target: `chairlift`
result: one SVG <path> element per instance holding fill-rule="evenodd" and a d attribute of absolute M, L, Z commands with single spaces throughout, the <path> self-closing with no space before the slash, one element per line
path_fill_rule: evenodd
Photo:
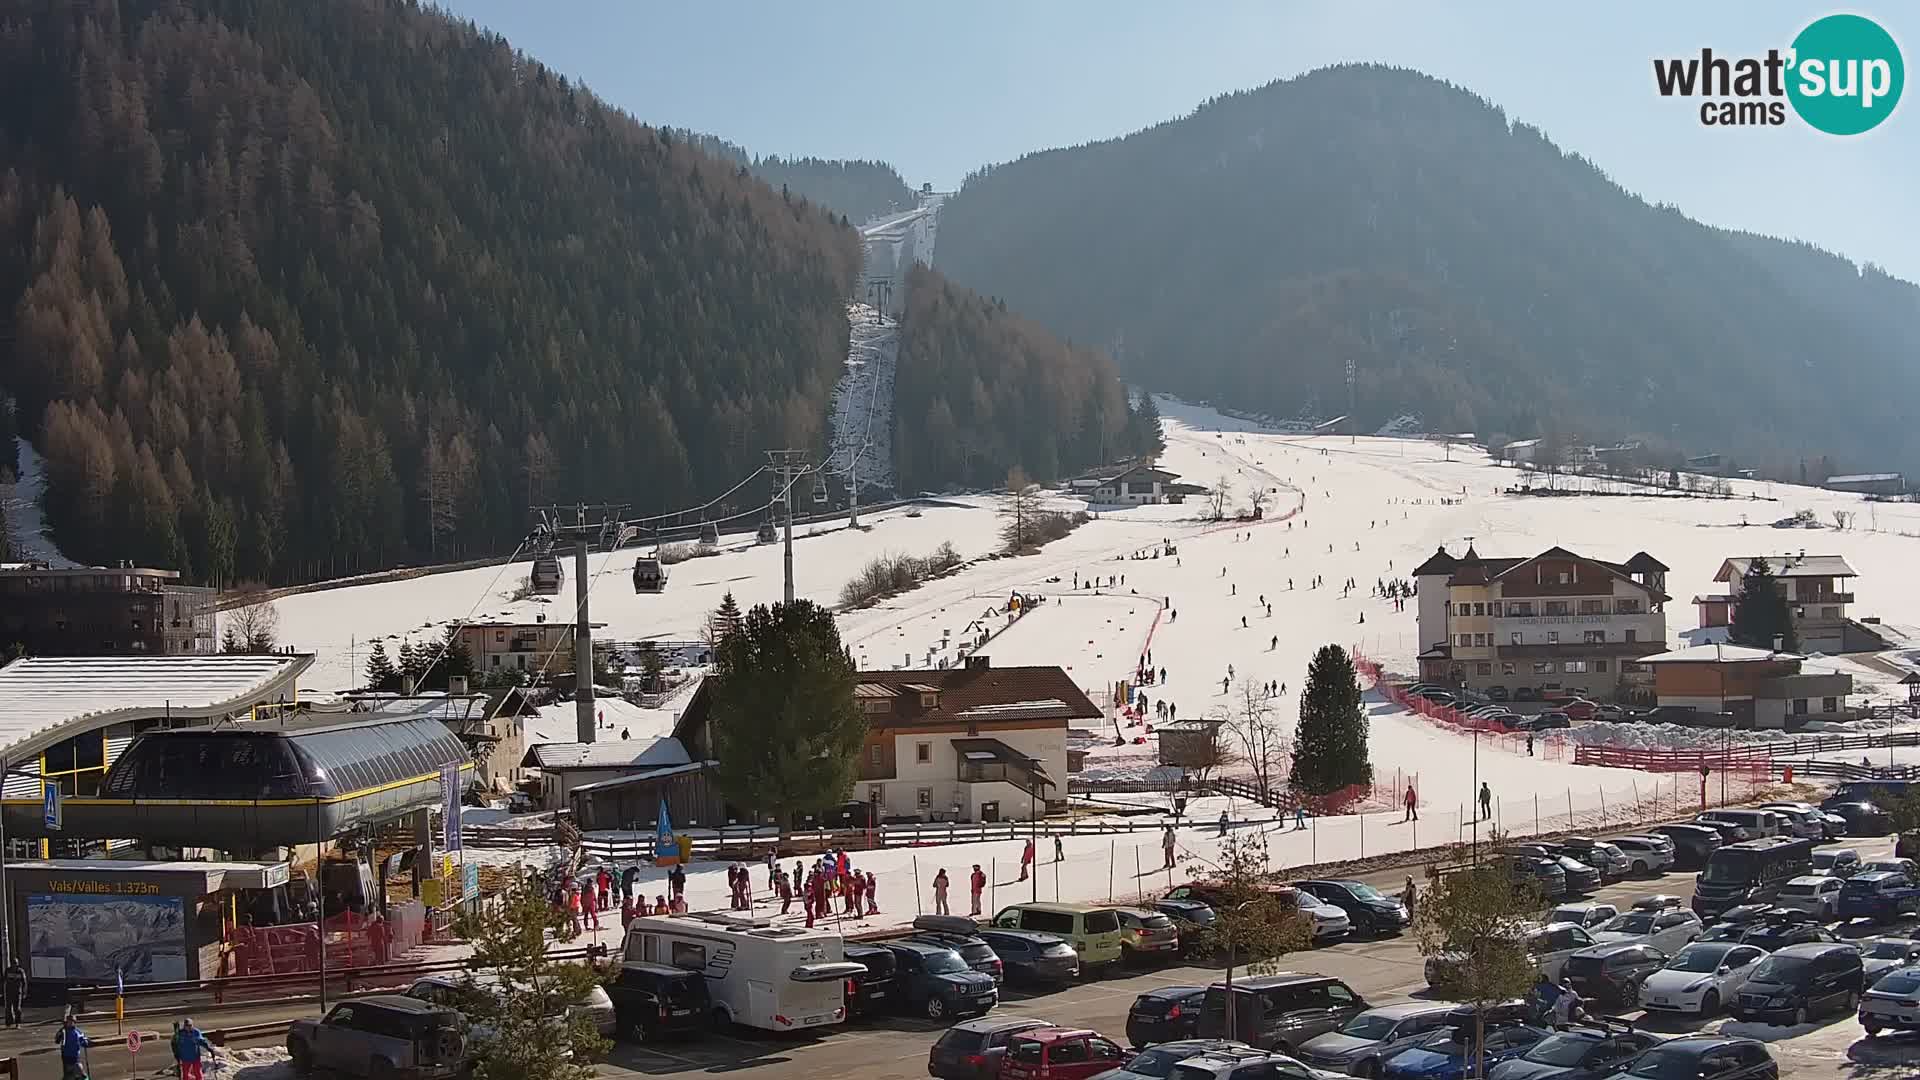
<path fill-rule="evenodd" d="M 561 590 L 565 580 L 564 567 L 560 559 L 549 551 L 534 558 L 529 575 L 529 584 L 532 593 L 536 595 L 557 595 Z"/>
<path fill-rule="evenodd" d="M 824 483 L 820 484 L 816 484 L 813 489 L 813 502 L 817 504 L 825 504 L 828 500 L 828 494 Z"/>
<path fill-rule="evenodd" d="M 756 544 L 769 544 L 775 542 L 777 538 L 777 533 L 772 520 L 764 520 L 758 527 L 756 535 Z"/>
<path fill-rule="evenodd" d="M 709 522 L 702 522 L 699 528 L 699 544 L 705 546 L 717 546 L 719 539 L 717 524 Z"/>
<path fill-rule="evenodd" d="M 635 593 L 640 594 L 650 593 L 657 594 L 665 591 L 668 574 L 666 567 L 656 555 L 637 558 L 632 573 L 632 580 Z"/>

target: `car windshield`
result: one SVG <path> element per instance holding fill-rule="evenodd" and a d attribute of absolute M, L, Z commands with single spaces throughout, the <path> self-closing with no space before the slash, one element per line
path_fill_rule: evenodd
<path fill-rule="evenodd" d="M 1756 967 L 1751 977 L 1751 982 L 1760 983 L 1792 981 L 1809 967 L 1811 962 L 1807 959 L 1788 956 L 1768 956 Z"/>
<path fill-rule="evenodd" d="M 1375 887 L 1362 883 L 1345 883 L 1347 889 L 1355 896 L 1362 900 L 1368 901 L 1386 899 Z"/>
<path fill-rule="evenodd" d="M 1830 869 L 1835 863 L 1836 857 L 1834 853 L 1826 852 L 1815 852 L 1812 856 L 1812 864 L 1815 868 Z"/>
<path fill-rule="evenodd" d="M 1562 922 L 1583 923 L 1588 916 L 1591 909 L 1583 905 L 1557 907 L 1549 916 L 1547 922 Z"/>
<path fill-rule="evenodd" d="M 1580 1064 L 1595 1045 L 1595 1040 L 1590 1036 L 1563 1033 L 1550 1036 L 1537 1044 L 1523 1056 L 1523 1060 L 1534 1063 L 1558 1066 L 1575 1066 Z"/>
<path fill-rule="evenodd" d="M 1630 912 L 1615 917 L 1601 926 L 1600 930 L 1608 932 L 1616 932 L 1636 934 L 1650 934 L 1653 928 L 1654 917 L 1651 913 L 1637 912 Z"/>
<path fill-rule="evenodd" d="M 1670 960 L 1666 966 L 1667 970 L 1695 973 L 1706 973 L 1715 971 L 1728 950 L 1724 948 L 1688 946 L 1684 948 Z"/>
<path fill-rule="evenodd" d="M 1818 890 L 1817 886 L 1810 884 L 1794 884 L 1790 883 L 1781 889 L 1781 896 L 1807 896 L 1814 895 Z"/>
<path fill-rule="evenodd" d="M 1341 1034 L 1358 1039 L 1376 1040 L 1385 1039 L 1397 1022 L 1390 1016 L 1372 1013 L 1363 1013 L 1349 1021 L 1340 1031 Z"/>
<path fill-rule="evenodd" d="M 958 953 L 951 950 L 945 950 L 938 952 L 925 954 L 925 971 L 934 974 L 949 974 L 967 972 L 969 969 Z"/>
<path fill-rule="evenodd" d="M 1191 1054 L 1187 1051 L 1156 1049 L 1149 1049 L 1139 1054 L 1124 1065 L 1125 1071 L 1138 1075 L 1157 1078 L 1168 1078 L 1176 1065 Z"/>
<path fill-rule="evenodd" d="M 1872 943 L 1864 955 L 1869 958 L 1882 959 L 1903 959 L 1911 949 L 1915 948 L 1915 943 L 1908 940 L 1885 940 Z"/>
<path fill-rule="evenodd" d="M 1641 1055 L 1626 1075 L 1647 1080 L 1697 1080 L 1701 1073 L 1699 1047 L 1687 1045 L 1676 1047 L 1654 1047 Z"/>
<path fill-rule="evenodd" d="M 1872 990 L 1881 993 L 1902 996 L 1911 996 L 1920 986 L 1920 973 L 1905 971 L 1896 971 L 1885 976 L 1873 985 Z"/>

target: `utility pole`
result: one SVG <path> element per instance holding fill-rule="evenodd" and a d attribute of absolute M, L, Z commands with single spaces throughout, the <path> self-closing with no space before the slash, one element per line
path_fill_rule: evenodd
<path fill-rule="evenodd" d="M 591 626 L 588 603 L 587 536 L 582 532 L 574 535 L 576 611 L 574 651 L 576 722 L 576 742 L 591 743 L 596 742 L 597 730 L 593 677 Z"/>
<path fill-rule="evenodd" d="M 792 492 L 795 481 L 809 471 L 803 452 L 794 450 L 766 450 L 771 468 L 781 484 L 780 492 L 784 506 L 783 568 L 784 572 L 784 602 L 791 605 L 795 598 L 792 540 L 793 517 Z"/>
<path fill-rule="evenodd" d="M 1357 442 L 1357 417 L 1355 413 L 1355 369 L 1353 357 L 1349 356 L 1345 365 L 1345 372 L 1347 387 L 1349 394 L 1349 407 L 1348 422 L 1351 446 Z"/>

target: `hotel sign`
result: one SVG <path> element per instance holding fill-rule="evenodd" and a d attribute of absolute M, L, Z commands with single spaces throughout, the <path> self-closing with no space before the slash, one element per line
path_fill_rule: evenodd
<path fill-rule="evenodd" d="M 1595 615 L 1537 616 L 1504 617 L 1501 621 L 1505 623 L 1524 625 L 1606 624 L 1612 622 L 1616 616 L 1610 615 L 1599 614 Z"/>

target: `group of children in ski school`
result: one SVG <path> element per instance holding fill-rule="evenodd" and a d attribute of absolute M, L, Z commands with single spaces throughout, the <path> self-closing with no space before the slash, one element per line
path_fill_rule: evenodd
<path fill-rule="evenodd" d="M 204 1080 L 202 1054 L 213 1057 L 215 1048 L 190 1017 L 174 1024 L 170 1047 L 180 1080 Z M 62 1065 L 62 1080 L 86 1080 L 89 1074 L 88 1050 L 92 1042 L 79 1026 L 71 1010 L 64 1018 L 55 1038 Z"/>
<path fill-rule="evenodd" d="M 781 868 L 774 852 L 768 851 L 763 858 L 769 887 L 781 901 L 780 914 L 788 913 L 796 896 L 801 900 L 807 927 L 834 914 L 833 899 L 837 896 L 843 901 L 842 914 L 855 918 L 880 914 L 877 899 L 877 880 L 871 870 L 863 873 L 853 868 L 849 854 L 844 849 L 823 853 L 810 871 L 803 861 L 795 861 L 790 878 Z M 736 873 L 730 870 L 734 906 L 741 910 L 752 910 L 750 870 L 740 865 Z"/>

